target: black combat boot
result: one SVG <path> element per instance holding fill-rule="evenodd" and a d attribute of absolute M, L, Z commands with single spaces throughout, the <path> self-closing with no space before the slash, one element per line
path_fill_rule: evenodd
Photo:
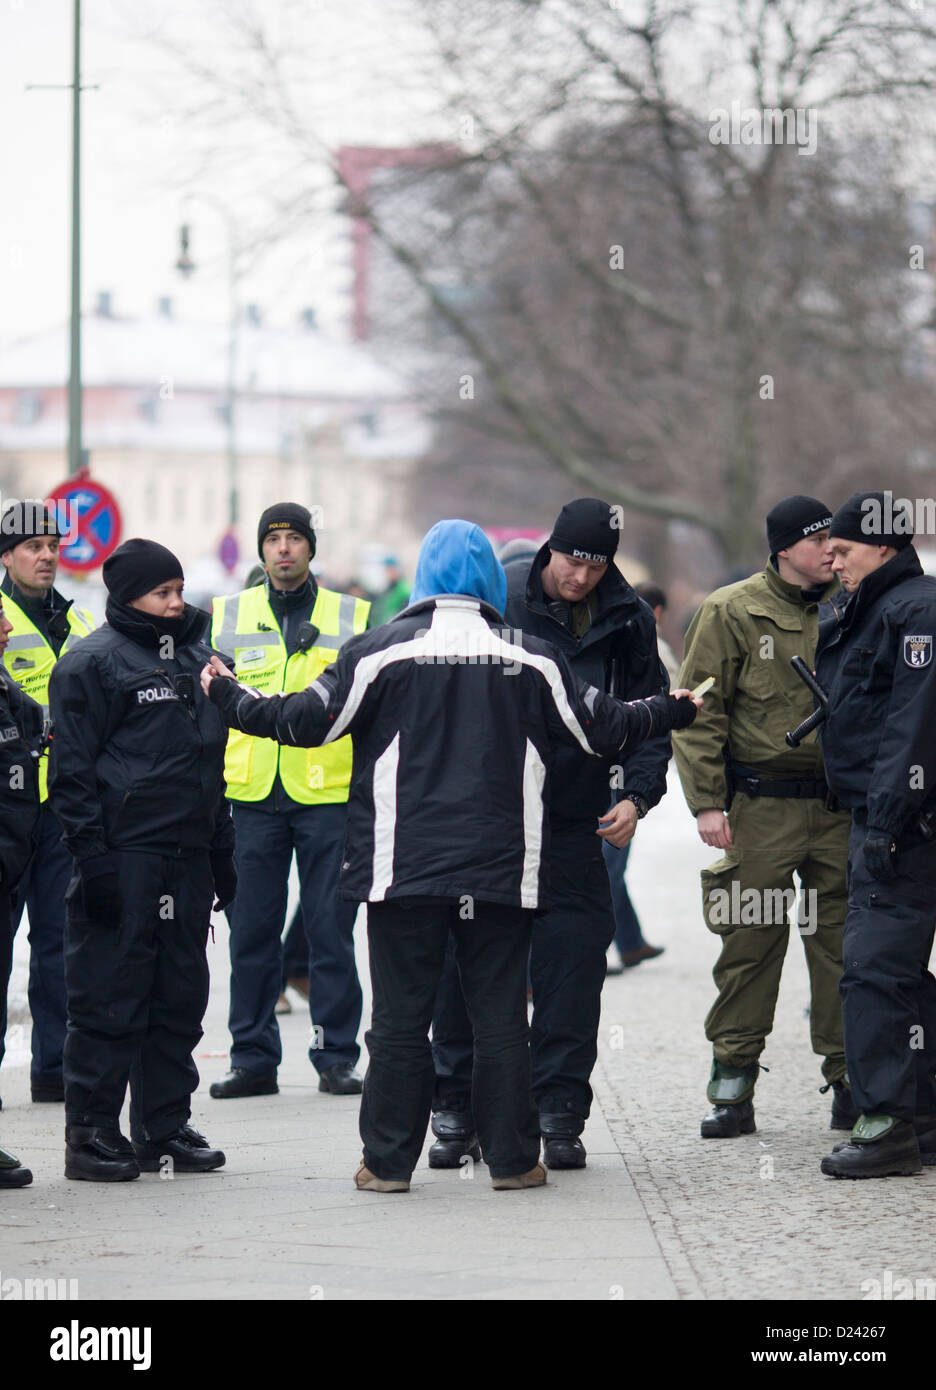
<path fill-rule="evenodd" d="M 128 1181 L 140 1177 L 140 1167 L 131 1144 L 116 1126 L 112 1128 L 94 1126 L 66 1125 L 65 1177 L 70 1179 L 105 1182 Z"/>
<path fill-rule="evenodd" d="M 570 1113 L 540 1114 L 540 1129 L 543 1142 L 543 1155 L 546 1166 L 551 1169 L 580 1169 L 586 1166 L 587 1153 L 579 1136 L 583 1122 L 579 1116 Z"/>
<path fill-rule="evenodd" d="M 914 1124 L 885 1114 L 861 1114 L 854 1126 L 850 1140 L 834 1147 L 833 1151 L 821 1160 L 821 1170 L 824 1174 L 838 1178 L 869 1178 L 893 1176 L 910 1176 L 922 1171 L 921 1152 Z"/>
<path fill-rule="evenodd" d="M 16 1188 L 29 1185 L 32 1181 L 32 1173 L 13 1155 L 0 1148 L 0 1188 Z"/>
<path fill-rule="evenodd" d="M 474 1129 L 472 1115 L 456 1111 L 437 1111 L 431 1116 L 431 1129 L 437 1140 L 430 1148 L 428 1160 L 431 1169 L 458 1169 L 466 1156 L 479 1163 L 481 1159 L 481 1152 Z"/>
<path fill-rule="evenodd" d="M 737 1067 L 713 1059 L 710 1080 L 707 1087 L 707 1097 L 715 1108 L 701 1123 L 701 1136 L 707 1138 L 734 1137 L 755 1132 L 755 1118 L 752 1098 L 756 1081 L 760 1068 L 757 1061 Z"/>
<path fill-rule="evenodd" d="M 921 1161 L 924 1166 L 936 1166 L 936 1114 L 914 1116 L 913 1125 L 916 1134 L 920 1151 Z"/>
<path fill-rule="evenodd" d="M 829 1129 L 841 1131 L 851 1131 L 858 1118 L 859 1113 L 852 1098 L 850 1088 L 846 1078 L 840 1078 L 820 1088 L 820 1093 L 826 1093 L 831 1086 L 833 1093 L 833 1099 Z"/>
<path fill-rule="evenodd" d="M 170 1171 L 189 1172 L 201 1172 L 210 1171 L 224 1166 L 225 1156 L 222 1151 L 212 1149 L 206 1138 L 187 1124 L 162 1140 L 154 1142 L 133 1141 L 132 1145 L 142 1172 L 155 1172 L 163 1170 L 166 1158 L 171 1160 Z"/>
<path fill-rule="evenodd" d="M 752 1100 L 748 1099 L 731 1105 L 715 1106 L 710 1114 L 701 1123 L 701 1137 L 711 1138 L 732 1137 L 755 1132 L 755 1114 Z"/>

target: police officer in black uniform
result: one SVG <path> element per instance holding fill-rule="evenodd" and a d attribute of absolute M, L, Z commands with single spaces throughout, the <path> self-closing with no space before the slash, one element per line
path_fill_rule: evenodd
<path fill-rule="evenodd" d="M 538 1109 L 546 1164 L 551 1168 L 582 1168 L 588 1156 L 580 1137 L 593 1100 L 589 1079 L 595 1063 L 602 990 L 615 923 L 602 842 L 622 848 L 631 841 L 637 823 L 664 795 L 671 742 L 668 734 L 645 741 L 621 765 L 586 756 L 574 748 L 557 750 L 552 778 L 549 866 L 551 909 L 534 919 L 530 963 L 533 1004 L 531 1047 L 533 1096 Z M 580 498 L 563 506 L 548 541 L 532 559 L 508 564 L 505 616 L 510 627 L 551 642 L 568 660 L 575 676 L 598 689 L 629 701 L 668 692 L 669 680 L 658 653 L 654 615 L 613 564 L 620 534 L 613 508 L 598 498 Z M 477 1154 L 470 1112 L 471 1034 L 452 958 L 448 959 L 433 1017 L 433 1050 L 436 1072 L 432 1126 L 437 1142 L 430 1151 L 430 1167 L 457 1167 L 463 1153 Z"/>
<path fill-rule="evenodd" d="M 7 994 L 12 962 L 13 933 L 11 908 L 14 893 L 34 851 L 34 838 L 40 811 L 38 760 L 44 741 L 44 721 L 41 707 L 8 676 L 3 666 L 2 657 L 13 625 L 5 615 L 0 599 L 0 1047 L 5 1034 L 7 1018 Z M 14 1156 L 0 1147 L 0 1188 L 22 1187 L 32 1182 L 32 1173 Z"/>
<path fill-rule="evenodd" d="M 200 1079 L 191 1054 L 200 1038 L 210 982 L 205 952 L 214 890 L 221 909 L 234 897 L 233 830 L 224 794 L 223 764 L 228 728 L 200 690 L 198 675 L 212 651 L 201 639 L 209 618 L 182 601 L 183 570 L 173 553 L 153 541 L 133 539 L 120 546 L 104 564 L 103 577 L 109 592 L 105 623 L 57 663 L 49 689 L 54 727 L 49 793 L 76 867 L 69 886 L 65 957 L 69 1020 L 64 1055 L 66 1118 L 66 1177 L 96 1181 L 125 1181 L 161 1167 L 168 1157 L 177 1171 L 204 1171 L 220 1167 L 226 1159 L 189 1125 L 191 1095 Z M 120 1133 L 119 1118 L 129 1080 L 131 1143 Z"/>
<path fill-rule="evenodd" d="M 849 895 L 843 942 L 842 998 L 848 1079 L 859 1116 L 848 1141 L 821 1160 L 821 1171 L 834 1177 L 857 1178 L 911 1175 L 936 1162 L 936 981 L 928 969 L 936 918 L 936 579 L 925 576 L 912 543 L 912 517 L 885 492 L 857 493 L 835 513 L 829 530 L 836 571 L 849 597 L 839 612 L 821 623 L 816 662 L 816 677 L 828 696 L 828 715 L 821 734 L 829 786 L 852 813 L 848 874 Z"/>

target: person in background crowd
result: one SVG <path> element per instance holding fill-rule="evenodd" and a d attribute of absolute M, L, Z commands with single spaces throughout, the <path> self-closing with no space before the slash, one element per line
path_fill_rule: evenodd
<path fill-rule="evenodd" d="M 91 613 L 66 599 L 55 589 L 61 534 L 54 514 L 40 502 L 10 503 L 0 519 L 0 552 L 5 570 L 0 590 L 12 629 L 3 657 L 8 675 L 48 713 L 50 677 L 57 661 L 95 628 Z M 66 1028 L 66 998 L 63 952 L 65 925 L 65 893 L 71 873 L 71 860 L 62 842 L 62 830 L 47 800 L 48 760 L 44 755 L 39 766 L 40 815 L 36 835 L 36 850 L 25 872 L 12 908 L 12 929 L 14 936 L 25 906 L 29 922 L 30 964 L 28 996 L 32 1022 L 31 1098 L 35 1102 L 63 1102 L 62 1059 Z M 0 1031 L 0 1060 L 4 1051 L 3 1031 Z"/>
<path fill-rule="evenodd" d="M 374 600 L 369 626 L 374 627 L 384 624 L 406 607 L 410 593 L 410 585 L 405 578 L 395 555 L 389 554 L 384 559 L 386 587 Z"/>
<path fill-rule="evenodd" d="M 206 949 L 214 894 L 218 910 L 232 901 L 236 890 L 233 827 L 224 794 L 223 767 L 227 728 L 198 686 L 198 673 L 213 651 L 201 639 L 207 615 L 183 602 L 183 569 L 173 553 L 154 541 L 134 538 L 119 546 L 102 566 L 108 597 L 105 624 L 57 662 L 49 689 L 54 728 L 49 783 L 50 799 L 75 866 L 67 891 L 66 967 L 68 1026 L 64 1056 L 67 1179 L 108 1182 L 133 1180 L 143 1171 L 205 1172 L 223 1166 L 225 1157 L 188 1123 L 199 1078 L 192 1054 L 200 1038 L 210 983 Z M 120 1131 L 119 1116 L 129 1082 L 131 1143 Z"/>
<path fill-rule="evenodd" d="M 626 873 L 631 847 L 631 842 L 620 849 L 606 841 L 603 850 L 610 881 L 615 920 L 614 948 L 618 957 L 618 963 L 613 960 L 613 953 L 609 949 L 607 972 L 611 976 L 617 974 L 663 954 L 665 948 L 651 945 L 645 941 L 638 916 L 631 900 L 626 881 Z M 634 586 L 634 592 L 653 610 L 656 627 L 658 652 L 671 682 L 678 676 L 678 663 L 661 633 L 660 624 L 667 602 L 665 592 L 654 584 L 640 583 Z"/>

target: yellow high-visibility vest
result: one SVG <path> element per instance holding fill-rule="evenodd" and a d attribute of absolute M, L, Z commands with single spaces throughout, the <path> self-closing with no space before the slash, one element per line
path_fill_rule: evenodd
<path fill-rule="evenodd" d="M 223 654 L 234 657 L 237 679 L 265 694 L 301 692 L 335 659 L 343 642 L 365 630 L 370 602 L 319 587 L 310 621 L 320 632 L 308 649 L 287 657 L 285 643 L 268 599 L 266 584 L 261 584 L 232 595 L 213 599 L 212 645 Z M 268 797 L 278 773 L 286 793 L 295 801 L 309 805 L 347 802 L 352 764 L 351 737 L 345 736 L 322 748 L 293 748 L 231 729 L 227 746 L 224 772 L 229 799 L 252 803 Z"/>
<path fill-rule="evenodd" d="M 44 717 L 48 718 L 49 708 L 48 688 L 51 674 L 58 658 L 47 640 L 18 604 L 8 594 L 2 593 L 3 613 L 13 625 L 4 654 L 4 664 L 9 675 L 21 686 L 24 691 L 42 706 Z M 82 638 L 94 630 L 94 620 L 88 609 L 77 608 L 73 603 L 66 614 L 70 629 L 58 656 L 63 656 Z M 40 801 L 47 800 L 48 752 L 40 759 L 39 772 Z"/>

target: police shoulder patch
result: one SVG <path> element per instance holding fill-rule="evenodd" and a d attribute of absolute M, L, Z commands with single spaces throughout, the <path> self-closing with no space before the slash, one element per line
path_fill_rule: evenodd
<path fill-rule="evenodd" d="M 903 654 L 905 663 L 912 668 L 922 668 L 927 666 L 931 663 L 933 654 L 933 635 L 905 635 L 904 639 Z"/>

